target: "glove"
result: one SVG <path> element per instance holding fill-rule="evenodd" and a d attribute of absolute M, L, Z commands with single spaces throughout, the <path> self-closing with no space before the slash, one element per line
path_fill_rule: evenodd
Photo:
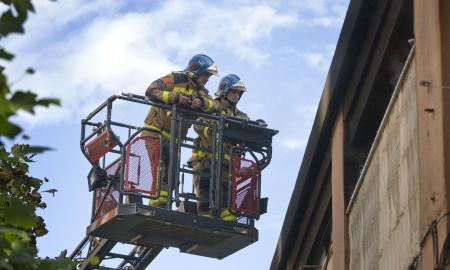
<path fill-rule="evenodd" d="M 199 109 L 203 107 L 204 105 L 204 100 L 201 98 L 196 98 L 192 100 L 191 107 L 193 109 Z"/>
<path fill-rule="evenodd" d="M 191 106 L 192 102 L 192 101 L 191 97 L 183 95 L 184 94 L 180 94 L 178 97 L 178 104 L 183 105 L 181 106 L 187 107 Z"/>

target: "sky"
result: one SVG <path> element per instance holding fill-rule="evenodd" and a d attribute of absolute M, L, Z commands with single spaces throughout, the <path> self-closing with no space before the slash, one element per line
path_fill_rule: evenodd
<path fill-rule="evenodd" d="M 150 264 L 149 269 L 176 269 L 181 267 L 202 269 L 269 269 L 289 202 L 293 190 L 327 74 L 350 0 L 259 0 L 217 1 L 195 0 L 190 1 L 172 0 L 163 1 L 103 0 L 68 0 L 54 1 L 38 0 L 34 2 L 36 14 L 31 15 L 25 26 L 26 34 L 9 36 L 2 44 L 17 57 L 10 63 L 3 63 L 14 89 L 31 89 L 43 97 L 59 97 L 63 106 L 37 110 L 36 115 L 22 113 L 13 120 L 22 125 L 31 139 L 30 144 L 51 146 L 54 150 L 39 156 L 31 168 L 31 175 L 51 179 L 43 188 L 55 188 L 59 191 L 53 196 L 49 194 L 43 196 L 49 207 L 40 213 L 45 219 L 50 234 L 38 239 L 39 255 L 53 257 L 65 248 L 71 253 L 84 236 L 91 212 L 92 194 L 88 191 L 86 178 L 91 166 L 82 154 L 79 147 L 81 119 L 111 95 L 129 92 L 143 95 L 148 85 L 154 80 L 172 71 L 183 70 L 192 55 L 200 53 L 209 55 L 218 66 L 220 76 L 211 78 L 206 86 L 213 94 L 221 77 L 233 72 L 242 78 L 248 89 L 237 106 L 253 119 L 265 119 L 270 128 L 280 131 L 274 138 L 272 164 L 262 173 L 262 195 L 269 198 L 268 212 L 255 224 L 259 231 L 259 241 L 244 249 L 222 260 L 213 259 L 184 254 L 173 248 L 166 249 Z M 121 120 L 141 126 L 148 108 L 131 108 L 129 104 L 120 104 L 113 113 Z M 37 72 L 31 76 L 22 75 L 29 66 Z"/>

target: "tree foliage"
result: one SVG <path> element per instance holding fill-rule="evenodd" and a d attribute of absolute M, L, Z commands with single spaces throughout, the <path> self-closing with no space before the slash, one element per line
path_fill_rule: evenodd
<path fill-rule="evenodd" d="M 48 181 L 29 176 L 29 164 L 33 162 L 35 155 L 49 150 L 49 148 L 32 146 L 25 144 L 15 144 L 7 151 L 3 138 L 8 138 L 13 140 L 22 132 L 22 128 L 17 124 L 11 122 L 11 118 L 21 111 L 34 114 L 34 110 L 38 106 L 60 105 L 59 99 L 39 99 L 37 95 L 29 90 L 12 90 L 4 67 L 0 65 L 0 269 L 70 269 L 74 267 L 73 263 L 65 257 L 63 252 L 59 257 L 51 259 L 47 258 L 42 259 L 37 256 L 36 238 L 48 233 L 45 224 L 44 219 L 36 214 L 36 209 L 45 209 L 46 205 L 42 200 L 41 192 L 52 192 L 56 190 L 41 191 L 42 184 Z M 24 34 L 24 24 L 30 12 L 35 12 L 31 0 L 0 0 L 3 12 L 0 17 L 0 40 L 4 40 L 9 35 L 13 33 Z M 12 61 L 14 57 L 13 53 L 0 46 L 0 61 Z M 30 75 L 34 73 L 34 69 L 29 68 L 24 71 Z"/>
<path fill-rule="evenodd" d="M 60 105 L 59 100 L 55 99 L 38 99 L 36 94 L 30 91 L 18 90 L 12 93 L 8 79 L 4 72 L 5 68 L 0 65 L 0 138 L 4 136 L 12 139 L 22 131 L 21 127 L 15 124 L 10 121 L 11 116 L 13 116 L 20 110 L 22 110 L 30 113 L 34 113 L 34 107 L 39 106 Z M 0 40 L 2 40 L 12 33 L 18 33 L 23 34 L 24 30 L 23 26 L 30 12 L 34 12 L 34 8 L 30 0 L 0 0 L 6 8 L 6 9 L 0 17 Z M 11 52 L 9 52 L 4 48 L 0 46 L 0 59 L 7 61 L 13 60 L 14 56 Z M 34 73 L 33 68 L 28 68 L 25 72 L 30 75 Z M 0 140 L 0 144 L 2 144 L 1 138 Z"/>

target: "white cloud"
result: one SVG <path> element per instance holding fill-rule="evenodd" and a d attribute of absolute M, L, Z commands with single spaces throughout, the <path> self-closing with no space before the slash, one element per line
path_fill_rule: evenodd
<path fill-rule="evenodd" d="M 306 146 L 307 141 L 306 139 L 296 138 L 283 138 L 279 140 L 282 146 L 289 149 L 290 150 L 297 150 Z"/>
<path fill-rule="evenodd" d="M 327 12 L 327 8 L 326 1 L 324 0 L 302 0 L 304 1 L 299 1 L 298 5 L 303 9 L 307 11 L 309 11 L 315 14 L 324 14 Z"/>
<path fill-rule="evenodd" d="M 310 53 L 305 53 L 301 54 L 301 57 L 306 61 L 308 65 L 321 71 L 327 71 L 329 67 L 330 63 L 330 58 L 326 56 L 322 53 L 314 52 Z"/>
<path fill-rule="evenodd" d="M 37 116 L 21 118 L 32 125 L 38 125 L 44 122 L 60 121 L 72 117 L 78 118 L 93 108 L 108 95 L 124 91 L 135 92 L 142 92 L 151 81 L 173 70 L 180 70 L 188 58 L 196 53 L 213 50 L 224 51 L 257 67 L 269 60 L 269 55 L 261 44 L 270 41 L 271 34 L 275 29 L 291 27 L 298 21 L 296 16 L 278 11 L 267 5 L 245 5 L 237 7 L 231 3 L 223 6 L 204 1 L 182 1 L 178 0 L 166 1 L 159 7 L 150 11 L 132 12 L 122 14 L 118 11 L 127 3 L 120 1 L 108 0 L 96 1 L 67 0 L 60 3 L 40 2 L 36 5 L 37 15 L 32 17 L 27 25 L 27 35 L 11 40 L 6 47 L 20 56 L 6 69 L 12 78 L 17 78 L 27 66 L 32 66 L 38 71 L 35 75 L 22 80 L 15 86 L 34 90 L 42 96 L 60 97 L 65 108 L 51 109 L 46 114 L 39 110 Z"/>
<path fill-rule="evenodd" d="M 298 114 L 304 114 L 313 116 L 316 113 L 317 109 L 317 104 L 312 105 L 307 106 L 299 105 L 294 107 L 294 112 Z"/>
<path fill-rule="evenodd" d="M 302 14 L 302 18 L 300 21 L 302 24 L 311 27 L 328 27 L 326 28 L 335 27 L 340 28 L 346 13 L 349 2 L 348 0 L 304 0 L 302 1 L 298 1 L 298 3 L 294 3 L 298 8 Z"/>
<path fill-rule="evenodd" d="M 174 11 L 176 17 L 183 18 L 183 27 L 176 32 L 166 36 L 169 40 L 164 43 L 175 48 L 179 55 L 186 57 L 194 50 L 200 48 L 209 48 L 220 47 L 229 52 L 257 67 L 262 65 L 269 58 L 269 54 L 263 50 L 259 43 L 269 41 L 271 33 L 275 28 L 284 28 L 294 26 L 297 21 L 297 16 L 282 13 L 267 5 L 243 5 L 239 6 L 233 5 L 220 6 L 200 1 L 172 1 L 166 5 L 167 12 L 162 11 L 163 15 Z M 172 25 L 175 30 L 181 21 L 175 21 L 176 25 Z M 199 13 L 198 10 L 203 10 L 208 11 Z"/>
<path fill-rule="evenodd" d="M 313 52 L 312 50 L 308 51 L 301 51 L 295 48 L 285 47 L 284 50 L 287 53 L 292 54 L 306 62 L 307 65 L 319 71 L 324 72 L 328 71 L 335 49 L 335 45 L 327 45 L 322 47 L 316 48 Z"/>

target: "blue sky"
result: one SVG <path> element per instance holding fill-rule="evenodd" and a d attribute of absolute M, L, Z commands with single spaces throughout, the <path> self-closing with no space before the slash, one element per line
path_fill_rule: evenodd
<path fill-rule="evenodd" d="M 218 66 L 220 77 L 211 79 L 206 86 L 213 93 L 221 76 L 231 73 L 237 74 L 245 81 L 248 91 L 237 106 L 253 119 L 264 118 L 270 127 L 281 131 L 274 139 L 272 164 L 263 172 L 262 194 L 269 197 L 269 210 L 256 224 L 261 234 L 258 242 L 220 261 L 181 253 L 175 249 L 164 250 L 151 265 L 150 269 L 174 269 L 181 267 L 200 269 L 268 269 L 276 246 L 286 209 L 290 199 L 323 87 L 349 1 L 339 0 L 256 1 L 252 0 L 230 1 L 175 0 L 161 1 L 105 0 L 97 1 L 67 0 L 55 2 L 39 0 L 35 1 L 36 15 L 32 15 L 26 25 L 26 36 L 15 35 L 5 40 L 4 46 L 18 55 L 12 63 L 6 63 L 7 73 L 17 88 L 34 90 L 43 97 L 60 97 L 63 107 L 38 110 L 36 116 L 22 114 L 14 120 L 23 125 L 33 144 L 51 146 L 56 150 L 40 156 L 32 168 L 32 175 L 51 179 L 46 187 L 60 190 L 55 197 L 44 195 L 49 208 L 42 212 L 50 233 L 38 241 L 41 256 L 56 256 L 60 250 L 67 249 L 71 252 L 83 237 L 89 221 L 92 194 L 87 191 L 86 175 L 91 167 L 79 150 L 80 120 L 110 95 L 125 92 L 143 94 L 149 83 L 173 70 L 182 70 L 191 56 L 200 52 L 212 57 Z M 125 106 L 118 107 L 117 115 L 129 122 L 139 125 L 145 116 L 145 111 L 130 109 Z M 35 67 L 36 74 L 22 78 L 23 71 L 30 66 Z"/>

